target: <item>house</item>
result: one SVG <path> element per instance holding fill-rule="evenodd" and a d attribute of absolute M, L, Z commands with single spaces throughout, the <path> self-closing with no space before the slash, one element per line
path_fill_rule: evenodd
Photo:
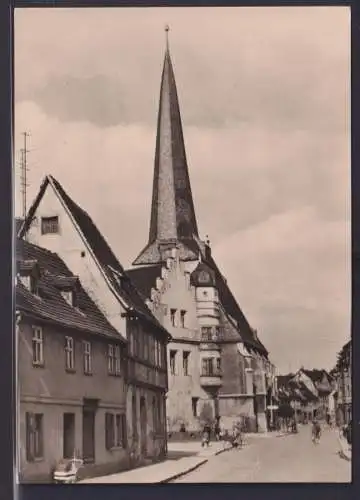
<path fill-rule="evenodd" d="M 249 430 L 265 431 L 267 427 L 266 416 L 268 385 L 273 379 L 273 369 L 265 347 L 245 316 L 214 259 L 208 239 L 201 239 L 199 234 L 189 176 L 178 97 L 170 51 L 167 43 L 164 59 L 161 83 L 155 154 L 153 189 L 148 242 L 135 259 L 132 268 L 126 272 L 146 299 L 149 308 L 166 330 L 170 332 L 172 339 L 168 346 L 169 388 L 167 399 L 168 431 L 177 431 L 181 428 L 191 431 L 200 430 L 204 422 L 219 419 L 223 427 L 231 428 L 233 422 L 242 419 Z"/>
<path fill-rule="evenodd" d="M 126 341 L 108 321 L 85 291 L 79 280 L 56 254 L 22 240 L 16 240 L 16 327 L 18 383 L 18 429 L 19 455 L 18 459 L 19 477 L 21 482 L 50 481 L 54 465 L 64 458 L 70 458 L 75 454 L 85 461 L 84 475 L 102 474 L 121 470 L 129 466 L 126 423 Z"/>
<path fill-rule="evenodd" d="M 310 377 L 301 369 L 295 374 L 291 373 L 286 375 L 280 375 L 277 377 L 278 393 L 278 397 L 281 403 L 289 405 L 293 408 L 298 422 L 306 423 L 312 420 L 317 411 L 319 404 L 318 390 Z"/>
<path fill-rule="evenodd" d="M 57 254 L 74 274 L 78 276 L 84 289 L 111 325 L 129 343 L 128 360 L 126 405 L 127 419 L 127 440 L 132 466 L 148 459 L 158 459 L 165 456 L 167 450 L 166 441 L 166 414 L 165 401 L 167 389 L 167 368 L 166 347 L 170 337 L 168 332 L 159 322 L 147 306 L 143 297 L 136 288 L 110 247 L 88 214 L 72 200 L 59 182 L 53 176 L 46 176 L 23 224 L 19 232 L 20 238 L 24 238 Z"/>
<path fill-rule="evenodd" d="M 319 370 L 317 369 L 307 370 L 303 369 L 303 371 L 313 382 L 318 392 L 318 399 L 317 418 L 324 419 L 329 414 L 330 408 L 330 396 L 333 391 L 332 382 L 332 378 L 328 372 L 323 369 Z"/>

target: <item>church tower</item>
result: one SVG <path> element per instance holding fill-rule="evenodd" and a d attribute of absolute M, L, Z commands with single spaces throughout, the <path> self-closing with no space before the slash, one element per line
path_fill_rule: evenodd
<path fill-rule="evenodd" d="M 252 430 L 265 428 L 265 368 L 267 361 L 267 351 L 256 336 L 237 303 L 212 256 L 209 241 L 202 241 L 199 235 L 190 182 L 178 96 L 168 40 L 169 27 L 166 27 L 166 46 L 162 72 L 158 115 L 150 225 L 148 242 L 133 263 L 133 268 L 127 271 L 133 282 L 146 298 L 148 307 L 173 337 L 168 347 L 168 372 L 169 388 L 167 398 L 168 431 L 178 431 L 182 428 L 191 431 L 199 430 L 205 422 L 213 423 L 217 417 L 221 417 L 221 425 L 230 428 L 235 420 L 244 417 Z"/>
<path fill-rule="evenodd" d="M 179 103 L 173 67 L 170 54 L 168 36 L 169 27 L 166 27 L 166 47 L 161 82 L 157 128 L 151 213 L 148 243 L 135 260 L 134 265 L 154 264 L 165 261 L 167 250 L 176 244 L 179 249 L 179 255 L 182 260 L 197 260 L 199 251 L 198 242 L 199 238 L 187 162 Z"/>

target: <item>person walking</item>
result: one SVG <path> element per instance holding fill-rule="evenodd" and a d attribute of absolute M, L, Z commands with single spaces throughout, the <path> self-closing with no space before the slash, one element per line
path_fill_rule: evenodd
<path fill-rule="evenodd" d="M 214 429 L 215 438 L 218 442 L 220 439 L 221 434 L 220 421 L 220 417 L 217 417 L 215 422 Z"/>
<path fill-rule="evenodd" d="M 315 416 L 312 423 L 312 440 L 314 444 L 318 444 L 320 442 L 321 432 L 321 427 L 319 422 Z"/>
<path fill-rule="evenodd" d="M 206 423 L 203 428 L 202 446 L 203 447 L 206 445 L 208 447 L 210 443 L 210 439 L 211 429 L 210 425 Z"/>

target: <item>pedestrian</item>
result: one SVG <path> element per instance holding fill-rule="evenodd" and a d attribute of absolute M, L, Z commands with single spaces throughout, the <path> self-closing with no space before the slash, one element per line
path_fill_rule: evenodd
<path fill-rule="evenodd" d="M 210 443 L 210 439 L 211 429 L 209 424 L 205 424 L 203 429 L 202 446 L 203 447 L 206 445 L 208 447 Z"/>
<path fill-rule="evenodd" d="M 220 439 L 221 430 L 220 425 L 220 417 L 217 417 L 215 422 L 214 431 L 215 437 L 218 442 Z"/>
<path fill-rule="evenodd" d="M 319 443 L 321 434 L 321 427 L 319 422 L 315 416 L 312 423 L 312 440 L 314 444 L 315 444 Z"/>

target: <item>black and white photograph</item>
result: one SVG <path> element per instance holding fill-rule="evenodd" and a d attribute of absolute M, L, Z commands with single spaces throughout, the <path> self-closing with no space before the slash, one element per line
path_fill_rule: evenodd
<path fill-rule="evenodd" d="M 13 163 L 16 360 L 17 384 L 17 482 L 24 484 L 256 483 L 351 483 L 352 475 L 351 204 L 350 7 L 277 7 L 17 8 L 14 13 L 14 156 Z"/>

